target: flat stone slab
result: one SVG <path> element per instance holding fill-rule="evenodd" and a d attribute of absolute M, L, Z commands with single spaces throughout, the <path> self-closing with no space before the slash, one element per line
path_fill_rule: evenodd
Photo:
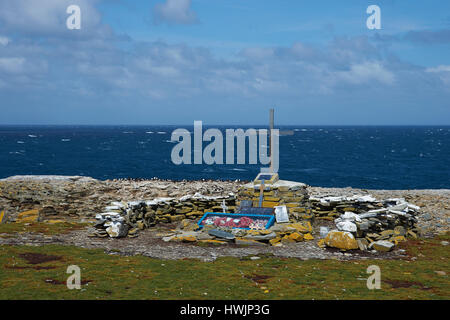
<path fill-rule="evenodd" d="M 232 240 L 235 239 L 235 236 L 231 233 L 216 229 L 211 229 L 213 230 L 209 230 L 208 233 L 209 235 L 228 240 Z"/>

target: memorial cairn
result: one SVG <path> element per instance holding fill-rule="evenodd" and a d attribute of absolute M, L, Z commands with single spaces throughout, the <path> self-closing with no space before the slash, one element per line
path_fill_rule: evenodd
<path fill-rule="evenodd" d="M 114 202 L 105 208 L 105 212 L 96 215 L 97 222 L 92 236 L 117 238 L 138 236 L 139 231 L 162 224 L 175 224 L 176 229 L 172 232 L 164 234 L 162 240 L 167 241 L 198 242 L 221 244 L 229 243 L 279 246 L 283 243 L 291 243 L 314 239 L 312 225 L 314 221 L 314 216 L 310 211 L 306 185 L 302 183 L 278 180 L 277 176 L 271 180 L 265 181 L 256 180 L 241 187 L 236 194 L 231 193 L 225 196 L 205 196 L 200 194 L 188 195 L 178 198 L 158 198 L 146 201 L 120 202 Z M 275 217 L 277 210 L 284 210 L 285 220 Z"/>
<path fill-rule="evenodd" d="M 273 181 L 267 180 L 263 183 L 257 178 L 254 182 L 243 185 L 236 194 L 232 193 L 222 196 L 187 195 L 180 198 L 158 198 L 146 201 L 114 202 L 105 208 L 104 212 L 96 215 L 97 222 L 92 236 L 117 238 L 126 237 L 137 237 L 141 230 L 154 227 L 161 224 L 171 224 L 171 231 L 161 234 L 162 240 L 169 241 L 221 244 L 235 243 L 241 245 L 269 245 L 276 246 L 319 238 L 318 245 L 323 248 L 330 247 L 346 250 L 365 250 L 388 251 L 408 237 L 417 238 L 416 216 L 419 212 L 420 208 L 407 202 L 403 199 L 394 199 L 378 200 L 369 195 L 312 197 L 308 195 L 307 186 L 303 183 L 280 180 Z M 272 215 L 275 222 L 266 228 L 263 226 L 241 225 L 243 222 L 233 218 L 233 214 L 242 215 L 246 213 Z M 208 217 L 204 219 L 205 213 L 209 213 Z"/>

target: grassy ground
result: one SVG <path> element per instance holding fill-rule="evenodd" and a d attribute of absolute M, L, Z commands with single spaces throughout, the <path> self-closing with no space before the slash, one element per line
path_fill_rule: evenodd
<path fill-rule="evenodd" d="M 304 261 L 271 257 L 262 257 L 258 260 L 231 258 L 221 258 L 213 262 L 203 262 L 196 260 L 165 261 L 141 256 L 130 257 L 104 254 L 102 250 L 91 250 L 73 247 L 49 245 L 39 247 L 33 246 L 0 246 L 0 299 L 446 299 L 450 299 L 449 262 L 449 247 L 439 244 L 443 240 L 449 240 L 450 236 L 446 235 L 436 239 L 410 241 L 402 245 L 413 259 L 397 260 L 324 261 L 314 260 Z M 65 282 L 69 276 L 66 272 L 68 265 L 78 265 L 81 269 L 82 290 L 68 290 Z M 368 290 L 366 285 L 367 267 L 375 264 L 381 268 L 381 290 Z"/>

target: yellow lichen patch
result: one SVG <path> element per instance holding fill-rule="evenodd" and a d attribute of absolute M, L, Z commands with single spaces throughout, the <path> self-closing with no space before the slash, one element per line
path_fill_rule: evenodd
<path fill-rule="evenodd" d="M 299 242 L 303 240 L 303 234 L 296 232 L 295 232 L 291 234 L 287 237 L 291 240 L 296 241 L 294 242 Z"/>
<path fill-rule="evenodd" d="M 351 233 L 339 231 L 332 231 L 328 233 L 328 234 L 324 240 L 325 240 L 325 244 L 330 247 L 334 247 L 337 248 L 344 250 L 358 249 L 358 245 L 356 240 Z"/>
<path fill-rule="evenodd" d="M 307 240 L 314 240 L 314 237 L 309 233 L 308 233 L 304 235 L 304 239 Z"/>
<path fill-rule="evenodd" d="M 235 241 L 236 244 L 239 245 L 255 245 L 264 246 L 265 244 L 256 240 L 241 238 L 236 238 Z"/>
<path fill-rule="evenodd" d="M 321 248 L 325 248 L 326 246 L 325 239 L 320 239 L 317 243 L 317 245 Z"/>
<path fill-rule="evenodd" d="M 0 214 L 0 223 L 3 223 L 3 219 L 5 218 L 5 211 L 1 211 Z"/>
<path fill-rule="evenodd" d="M 183 242 L 193 242 L 197 241 L 196 237 L 194 236 L 182 236 L 177 238 Z"/>
<path fill-rule="evenodd" d="M 198 242 L 202 243 L 213 244 L 227 244 L 227 242 L 226 241 L 214 240 L 199 240 Z"/>
<path fill-rule="evenodd" d="M 262 207 L 265 208 L 272 208 L 279 205 L 279 203 L 274 201 L 263 201 L 262 203 Z"/>
<path fill-rule="evenodd" d="M 37 222 L 38 218 L 38 210 L 31 210 L 19 214 L 16 220 L 17 223 L 36 222 Z"/>
<path fill-rule="evenodd" d="M 51 219 L 53 220 L 48 220 L 44 222 L 51 224 L 63 223 L 66 221 L 57 219 Z"/>
<path fill-rule="evenodd" d="M 17 219 L 21 219 L 33 216 L 37 217 L 39 214 L 39 210 L 35 209 L 34 210 L 30 210 L 22 212 L 18 214 Z"/>
<path fill-rule="evenodd" d="M 312 227 L 309 221 L 301 221 L 303 222 L 292 223 L 286 226 L 296 229 L 298 232 L 303 233 L 311 233 L 312 231 Z"/>
<path fill-rule="evenodd" d="M 280 237 L 276 237 L 276 238 L 269 240 L 269 242 L 272 246 L 280 242 L 281 240 L 281 238 Z"/>
<path fill-rule="evenodd" d="M 394 241 L 395 245 L 397 245 L 401 242 L 406 241 L 406 238 L 403 236 L 395 236 L 397 237 L 393 237 L 392 240 Z"/>

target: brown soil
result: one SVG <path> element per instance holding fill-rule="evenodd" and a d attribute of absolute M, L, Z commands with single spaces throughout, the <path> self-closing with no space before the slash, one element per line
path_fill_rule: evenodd
<path fill-rule="evenodd" d="M 52 261 L 60 260 L 63 258 L 60 256 L 55 256 L 43 254 L 35 253 L 25 253 L 18 255 L 22 258 L 26 260 L 28 264 L 38 264 L 47 262 Z"/>
<path fill-rule="evenodd" d="M 392 286 L 391 287 L 395 289 L 398 288 L 408 288 L 414 286 L 420 287 L 420 289 L 424 290 L 428 290 L 433 289 L 429 287 L 425 287 L 422 283 L 418 282 L 411 281 L 393 280 L 384 280 L 382 281 L 388 284 Z"/>

